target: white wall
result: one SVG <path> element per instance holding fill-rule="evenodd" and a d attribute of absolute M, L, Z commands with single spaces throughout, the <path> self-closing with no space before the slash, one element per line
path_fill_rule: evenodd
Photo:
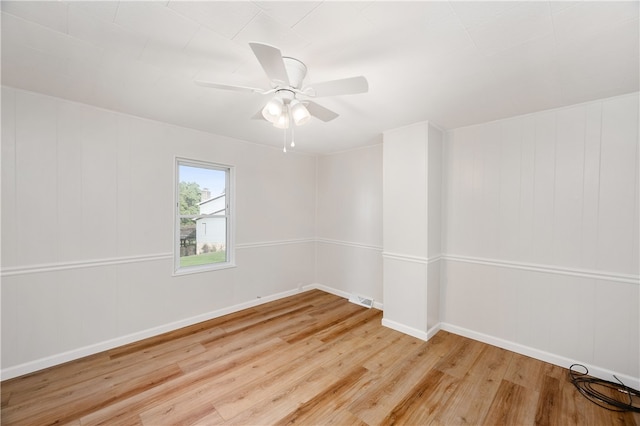
<path fill-rule="evenodd" d="M 338 292 L 365 294 L 382 302 L 382 145 L 315 157 L 280 150 L 128 116 L 18 90 L 2 88 L 2 379 L 184 325 L 293 291 L 301 284 L 318 283 Z M 637 378 L 639 353 L 638 216 L 638 94 L 453 130 L 446 135 L 444 159 L 443 251 L 440 320 L 453 331 L 554 361 L 575 360 Z M 237 166 L 237 268 L 172 278 L 172 219 L 174 155 Z M 427 258 L 438 258 L 436 234 L 429 232 Z M 142 216 L 151 204 L 159 207 L 153 214 Z M 430 203 L 429 217 L 438 217 Z"/>
<path fill-rule="evenodd" d="M 529 351 L 533 355 L 554 358 L 558 362 L 574 360 L 636 378 L 640 377 L 640 300 L 638 274 L 639 192 L 638 175 L 638 93 L 449 131 L 445 152 L 445 221 L 442 320 L 451 330 Z"/>
<path fill-rule="evenodd" d="M 300 285 L 315 282 L 315 157 L 291 152 L 284 155 L 280 150 L 138 118 L 19 90 L 2 88 L 2 360 L 3 378 L 40 368 L 200 320 L 297 290 Z M 236 268 L 176 277 L 172 276 L 174 169 L 175 156 L 236 166 Z"/>
<path fill-rule="evenodd" d="M 382 303 L 382 144 L 369 147 L 320 156 L 317 160 L 317 253 L 316 282 L 338 292 L 349 294 L 354 293 L 374 298 L 375 302 Z"/>
<path fill-rule="evenodd" d="M 432 125 L 428 125 L 428 160 L 427 171 L 428 177 L 427 210 L 428 224 L 427 255 L 429 261 L 427 269 L 427 330 L 433 330 L 440 322 L 440 301 L 441 297 L 440 290 L 442 263 L 442 234 L 443 186 L 442 182 L 443 168 L 443 132 Z"/>
<path fill-rule="evenodd" d="M 441 242 L 442 145 L 443 141 L 442 132 L 426 121 L 384 132 L 383 157 L 383 275 L 384 314 L 383 325 L 426 340 L 438 330 L 439 322 Z"/>

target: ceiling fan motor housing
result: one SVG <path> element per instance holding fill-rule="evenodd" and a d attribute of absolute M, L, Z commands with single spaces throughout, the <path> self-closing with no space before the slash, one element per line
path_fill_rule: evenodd
<path fill-rule="evenodd" d="M 280 98 L 286 104 L 295 99 L 295 93 L 291 90 L 285 88 L 281 88 L 281 89 L 276 90 L 276 96 Z"/>
<path fill-rule="evenodd" d="M 307 68 L 304 63 L 294 58 L 288 57 L 283 56 L 282 59 L 284 63 L 285 67 L 289 80 L 290 86 L 297 89 L 300 89 L 307 72 Z"/>

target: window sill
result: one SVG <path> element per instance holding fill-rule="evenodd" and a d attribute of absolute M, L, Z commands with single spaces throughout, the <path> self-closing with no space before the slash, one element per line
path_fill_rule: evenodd
<path fill-rule="evenodd" d="M 233 263 L 222 263 L 224 264 L 210 265 L 194 266 L 177 270 L 174 270 L 172 276 L 180 276 L 194 274 L 198 273 L 209 272 L 227 269 L 235 268 L 237 264 Z"/>

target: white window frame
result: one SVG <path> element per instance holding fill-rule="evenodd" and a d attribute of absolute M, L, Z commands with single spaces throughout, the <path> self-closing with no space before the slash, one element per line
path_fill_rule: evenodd
<path fill-rule="evenodd" d="M 235 194 L 235 170 L 234 166 L 198 160 L 189 159 L 175 156 L 174 167 L 174 269 L 174 276 L 225 269 L 235 267 Z M 180 219 L 186 217 L 206 217 L 211 215 L 192 215 L 186 216 L 180 214 L 180 166 L 185 166 L 224 171 L 226 175 L 225 180 L 225 202 L 226 206 L 224 218 L 226 218 L 226 262 L 220 262 L 183 267 L 180 266 Z"/>

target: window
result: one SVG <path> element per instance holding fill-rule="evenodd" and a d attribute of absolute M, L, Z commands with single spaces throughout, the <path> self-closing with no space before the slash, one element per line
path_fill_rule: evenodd
<path fill-rule="evenodd" d="M 233 187 L 233 168 L 229 166 L 177 158 L 176 163 L 176 187 L 175 242 L 174 247 L 175 273 L 180 274 L 225 268 L 234 266 L 232 229 L 233 229 L 232 207 Z"/>

